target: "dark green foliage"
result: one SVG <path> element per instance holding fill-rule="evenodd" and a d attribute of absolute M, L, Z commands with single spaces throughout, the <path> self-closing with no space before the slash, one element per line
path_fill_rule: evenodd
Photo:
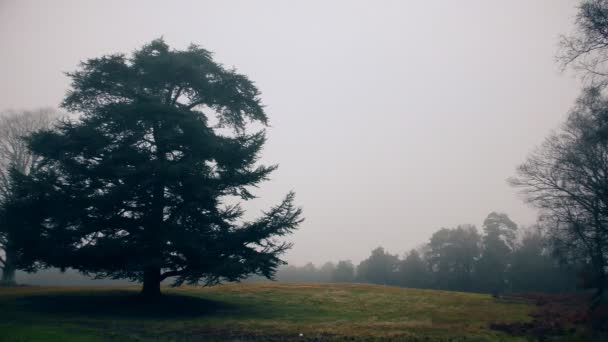
<path fill-rule="evenodd" d="M 406 258 L 400 262 L 398 273 L 398 282 L 401 286 L 416 288 L 425 288 L 430 286 L 430 276 L 427 265 L 421 257 L 419 251 L 413 250 L 408 253 Z"/>
<path fill-rule="evenodd" d="M 155 40 L 134 53 L 131 58 L 118 54 L 87 60 L 77 72 L 69 73 L 73 85 L 63 103 L 64 109 L 81 114 L 77 121 L 63 121 L 55 130 L 38 133 L 29 138 L 30 149 L 41 157 L 41 168 L 28 177 L 15 177 L 15 185 L 19 194 L 10 205 L 10 220 L 24 220 L 28 227 L 19 248 L 32 268 L 43 266 L 70 267 L 99 277 L 122 278 L 144 281 L 144 293 L 157 294 L 159 282 L 172 276 L 176 284 L 202 282 L 212 284 L 224 280 L 239 280 L 251 273 L 271 277 L 282 262 L 278 257 L 291 245 L 274 239 L 291 232 L 302 221 L 300 210 L 293 205 L 293 192 L 280 204 L 266 212 L 259 220 L 242 222 L 243 211 L 236 201 L 255 198 L 250 189 L 266 179 L 276 166 L 256 165 L 266 136 L 263 130 L 249 132 L 246 127 L 251 123 L 267 124 L 267 117 L 260 102 L 258 90 L 248 78 L 213 61 L 209 52 L 194 45 L 183 51 L 172 50 L 161 40 Z"/>
<path fill-rule="evenodd" d="M 518 247 L 514 250 L 510 259 L 511 263 L 507 276 L 512 289 L 517 292 L 550 292 L 571 291 L 576 289 L 577 276 L 576 275 L 576 268 L 572 265 L 560 265 L 557 259 L 550 255 L 550 246 L 549 241 L 536 231 L 527 231 Z"/>
<path fill-rule="evenodd" d="M 397 275 L 396 275 L 399 265 L 399 260 L 397 255 L 392 255 L 384 250 L 381 246 L 372 251 L 370 257 L 359 264 L 357 268 L 357 279 L 360 281 L 370 282 L 375 284 L 392 285 L 396 285 Z"/>
<path fill-rule="evenodd" d="M 576 273 L 581 268 L 575 264 L 565 264 L 556 257 L 549 239 L 538 231 L 527 231 L 519 243 L 515 235 L 516 224 L 510 220 L 506 214 L 491 213 L 484 222 L 484 235 L 480 236 L 473 225 L 462 225 L 452 229 L 442 229 L 436 232 L 421 250 L 426 251 L 422 255 L 414 249 L 400 262 L 397 284 L 401 286 L 490 293 L 539 291 L 544 292 L 561 292 L 576 291 L 577 279 Z"/>
<path fill-rule="evenodd" d="M 462 225 L 452 229 L 444 228 L 433 234 L 429 243 L 426 258 L 433 276 L 433 283 L 435 288 L 468 291 L 474 289 L 474 271 L 475 263 L 480 254 L 480 237 L 475 226 L 469 225 Z"/>
<path fill-rule="evenodd" d="M 353 264 L 350 260 L 344 260 L 338 262 L 332 274 L 331 281 L 336 283 L 340 283 L 355 282 L 355 268 Z"/>
<path fill-rule="evenodd" d="M 477 282 L 476 286 L 482 289 L 488 290 L 495 294 L 503 292 L 508 285 L 506 277 L 506 273 L 510 263 L 510 257 L 514 248 L 517 226 L 506 214 L 493 212 L 488 215 L 483 224 L 484 233 L 483 240 L 483 250 L 480 258 L 477 263 L 476 273 Z"/>

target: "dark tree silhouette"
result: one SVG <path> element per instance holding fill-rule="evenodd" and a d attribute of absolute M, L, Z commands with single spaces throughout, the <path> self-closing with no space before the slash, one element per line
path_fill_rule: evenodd
<path fill-rule="evenodd" d="M 588 88 L 584 93 L 560 130 L 547 138 L 543 145 L 532 154 L 518 169 L 517 176 L 510 180 L 512 184 L 521 188 L 528 201 L 540 208 L 542 225 L 553 241 L 554 248 L 563 255 L 589 265 L 593 268 L 592 287 L 597 289 L 596 298 L 601 300 L 608 284 L 607 272 L 608 262 L 608 101 L 599 88 Z"/>
<path fill-rule="evenodd" d="M 415 250 L 411 250 L 408 254 L 405 259 L 400 262 L 398 272 L 399 280 L 399 284 L 406 287 L 419 288 L 424 288 L 430 285 L 428 267 L 424 260 L 421 257 L 419 252 Z"/>
<path fill-rule="evenodd" d="M 26 224 L 28 228 L 20 246 L 31 268 L 51 266 L 72 268 L 99 277 L 122 278 L 143 281 L 142 295 L 159 296 L 161 281 L 171 277 L 176 285 L 186 282 L 212 284 L 225 280 L 236 281 L 250 274 L 272 277 L 278 265 L 283 263 L 278 256 L 291 246 L 277 239 L 296 228 L 301 221 L 301 210 L 294 206 L 294 193 L 288 194 L 282 203 L 264 213 L 263 217 L 250 222 L 242 221 L 243 211 L 236 201 L 255 198 L 250 189 L 266 179 L 276 166 L 256 165 L 265 140 L 264 129 L 249 132 L 252 123 L 267 125 L 267 118 L 260 101 L 258 90 L 248 78 L 215 62 L 208 51 L 194 45 L 183 51 L 171 50 L 161 38 L 143 46 L 130 57 L 120 54 L 109 55 L 84 61 L 78 71 L 68 74 L 72 80 L 72 87 L 63 103 L 63 108 L 82 115 L 78 120 L 64 121 L 55 130 L 38 133 L 29 138 L 30 149 L 41 158 L 41 167 L 29 177 L 16 177 L 14 182 L 19 194 L 9 206 L 9 219 Z"/>
<path fill-rule="evenodd" d="M 353 282 L 355 279 L 355 268 L 353 264 L 350 260 L 344 260 L 338 262 L 333 272 L 331 279 L 332 282 L 341 283 Z"/>
<path fill-rule="evenodd" d="M 372 251 L 370 257 L 362 261 L 357 268 L 357 278 L 362 281 L 366 281 L 377 284 L 392 285 L 396 283 L 396 274 L 399 264 L 399 260 L 397 255 L 393 255 L 387 252 L 382 247 L 378 247 Z"/>
<path fill-rule="evenodd" d="M 578 14 L 576 20 L 576 30 L 572 34 L 562 37 L 561 42 L 561 50 L 558 58 L 564 67 L 571 66 L 583 72 L 583 76 L 588 80 L 595 84 L 604 86 L 607 84 L 606 79 L 608 75 L 608 59 L 605 58 L 608 51 L 608 0 L 583 0 L 580 5 Z"/>
<path fill-rule="evenodd" d="M 430 240 L 426 258 L 428 261 L 430 270 L 433 274 L 433 281 L 436 288 L 464 291 L 471 291 L 473 288 L 474 269 L 475 263 L 480 253 L 480 237 L 475 226 L 469 225 L 461 225 L 453 229 L 444 228 L 434 233 Z"/>
<path fill-rule="evenodd" d="M 476 270 L 477 285 L 480 289 L 497 294 L 503 292 L 507 285 L 507 272 L 510 262 L 511 254 L 515 246 L 515 242 L 517 226 L 506 214 L 501 213 L 491 212 L 483 222 L 484 235 L 482 239 L 483 243 L 483 248 L 480 259 L 478 260 Z"/>
<path fill-rule="evenodd" d="M 511 290 L 515 292 L 549 292 L 572 291 L 576 290 L 576 273 L 574 269 L 575 265 L 565 264 L 561 264 L 559 260 L 552 255 L 552 247 L 549 240 L 546 239 L 538 228 L 526 230 L 521 240 L 517 245 L 510 258 L 511 264 L 507 274 L 510 282 Z"/>

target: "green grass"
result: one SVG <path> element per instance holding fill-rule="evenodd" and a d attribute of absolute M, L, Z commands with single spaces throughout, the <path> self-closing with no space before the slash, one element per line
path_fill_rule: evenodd
<path fill-rule="evenodd" d="M 489 323 L 500 322 L 528 321 L 531 308 L 527 304 L 497 301 L 488 295 L 367 285 L 248 283 L 244 284 L 230 284 L 205 288 L 197 287 L 167 288 L 161 301 L 154 303 L 141 302 L 136 288 L 51 288 L 25 287 L 0 289 L 0 341 L 180 341 L 296 339 L 358 340 L 381 339 L 404 340 L 518 340 L 513 337 L 488 329 Z"/>

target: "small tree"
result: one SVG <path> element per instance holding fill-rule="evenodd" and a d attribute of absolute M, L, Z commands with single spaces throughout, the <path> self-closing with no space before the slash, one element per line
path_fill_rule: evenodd
<path fill-rule="evenodd" d="M 11 195 L 11 185 L 10 176 L 11 172 L 27 175 L 38 166 L 39 158 L 30 152 L 24 137 L 41 129 L 48 129 L 57 118 L 57 111 L 48 108 L 31 111 L 7 111 L 0 114 L 0 204 L 4 204 Z M 0 248 L 5 256 L 0 255 L 0 266 L 2 270 L 1 284 L 12 285 L 16 283 L 15 274 L 18 256 L 15 246 L 15 231 L 21 228 L 17 226 L 10 226 L 6 224 L 0 224 Z"/>
<path fill-rule="evenodd" d="M 208 51 L 194 45 L 185 50 L 170 50 L 163 40 L 156 40 L 134 52 L 130 59 L 120 53 L 91 59 L 83 63 L 78 71 L 68 74 L 72 80 L 72 87 L 63 103 L 64 109 L 82 115 L 78 120 L 64 120 L 55 130 L 38 133 L 29 138 L 29 146 L 41 159 L 41 166 L 28 177 L 16 177 L 15 182 L 18 194 L 8 207 L 9 219 L 27 226 L 19 247 L 33 267 L 70 267 L 98 277 L 124 278 L 143 282 L 142 295 L 159 296 L 161 281 L 173 277 L 175 286 L 184 282 L 212 284 L 225 280 L 236 281 L 254 273 L 271 278 L 281 261 L 279 256 L 291 246 L 276 239 L 294 230 L 301 221 L 301 210 L 294 206 L 294 193 L 288 194 L 284 201 L 255 221 L 242 221 L 243 210 L 235 201 L 255 198 L 249 189 L 267 179 L 276 166 L 256 165 L 265 140 L 265 130 L 249 132 L 252 123 L 267 125 L 267 117 L 260 102 L 259 91 L 248 78 L 215 62 Z"/>

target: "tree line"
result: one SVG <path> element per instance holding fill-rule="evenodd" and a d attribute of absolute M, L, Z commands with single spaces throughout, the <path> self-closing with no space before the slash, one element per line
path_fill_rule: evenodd
<path fill-rule="evenodd" d="M 356 265 L 346 259 L 337 263 L 328 262 L 319 267 L 310 263 L 300 267 L 290 265 L 278 269 L 277 280 L 287 282 L 349 282 L 368 283 L 408 287 L 490 293 L 497 294 L 509 292 L 564 292 L 578 290 L 578 273 L 583 265 L 567 263 L 557 258 L 548 238 L 536 228 L 530 228 L 518 233 L 518 227 L 506 214 L 493 212 L 484 220 L 482 232 L 478 231 L 474 225 L 466 224 L 451 228 L 443 228 L 434 233 L 428 242 L 416 249 L 412 249 L 402 257 L 396 254 L 392 254 L 381 247 L 372 250 L 370 256 Z"/>

